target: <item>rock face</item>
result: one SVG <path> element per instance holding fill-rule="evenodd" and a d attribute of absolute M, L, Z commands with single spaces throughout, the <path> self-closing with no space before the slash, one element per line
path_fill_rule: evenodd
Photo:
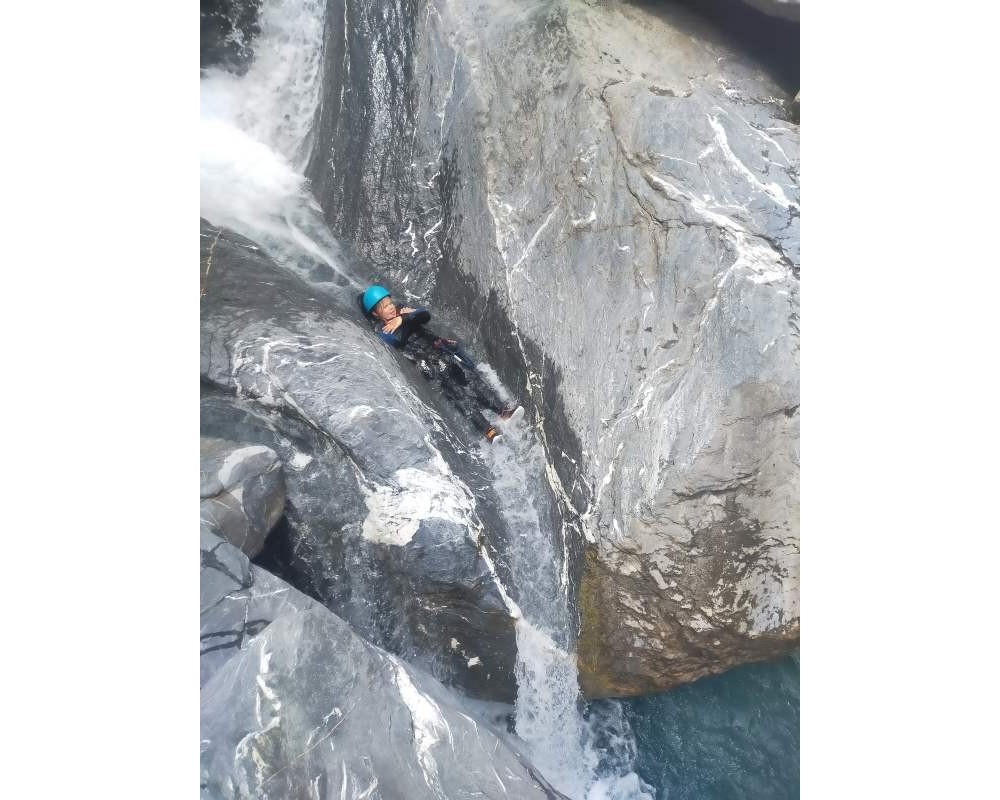
<path fill-rule="evenodd" d="M 274 450 L 283 466 L 287 491 L 285 518 L 259 559 L 346 619 L 359 633 L 448 682 L 484 698 L 512 701 L 516 650 L 513 617 L 491 559 L 507 535 L 485 482 L 477 479 L 476 449 L 443 423 L 449 412 L 421 383 L 410 383 L 417 368 L 389 351 L 358 323 L 353 291 L 331 291 L 325 275 L 311 285 L 269 260 L 253 242 L 203 223 L 202 371 L 202 435 Z"/>
<path fill-rule="evenodd" d="M 201 534 L 202 581 L 201 612 L 202 636 L 201 753 L 202 797 L 214 798 L 350 797 L 355 798 L 560 798 L 527 763 L 494 733 L 453 706 L 441 684 L 358 637 L 343 620 L 268 572 L 251 564 L 240 551 L 210 533 Z"/>
<path fill-rule="evenodd" d="M 267 535 L 281 519 L 285 503 L 285 486 L 280 460 L 274 451 L 264 446 L 245 446 L 239 443 L 209 438 L 201 438 L 201 528 L 220 536 L 243 551 L 249 557 L 255 557 L 262 549 Z"/>
<path fill-rule="evenodd" d="M 526 6 L 491 0 L 428 0 L 417 15 L 410 3 L 347 0 L 349 26 L 333 32 L 348 43 L 326 74 L 350 84 L 325 87 L 339 102 L 325 105 L 310 175 L 333 228 L 396 284 L 468 318 L 505 382 L 528 399 L 550 460 L 552 485 L 562 501 L 564 535 L 586 545 L 579 588 L 581 683 L 590 695 L 626 695 L 661 690 L 737 664 L 787 653 L 798 641 L 798 127 L 787 120 L 789 99 L 757 64 L 718 43 L 716 31 L 682 8 L 564 0 Z"/>
<path fill-rule="evenodd" d="M 798 22 L 800 18 L 799 0 L 741 0 L 746 4 L 768 15 L 779 18 Z"/>

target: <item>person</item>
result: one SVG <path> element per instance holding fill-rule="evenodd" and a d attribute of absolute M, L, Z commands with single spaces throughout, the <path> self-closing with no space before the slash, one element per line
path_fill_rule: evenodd
<path fill-rule="evenodd" d="M 520 405 L 505 403 L 494 388 L 483 379 L 471 357 L 461 348 L 457 340 L 443 338 L 423 327 L 431 320 L 430 311 L 421 307 L 397 306 L 388 290 L 378 285 L 372 285 L 358 296 L 359 306 L 379 337 L 390 346 L 403 351 L 405 356 L 416 364 L 426 379 L 439 381 L 445 395 L 468 417 L 478 431 L 492 444 L 501 438 L 499 431 L 483 415 L 481 409 L 486 408 L 496 413 L 502 421 L 517 422 L 524 416 L 524 409 Z"/>

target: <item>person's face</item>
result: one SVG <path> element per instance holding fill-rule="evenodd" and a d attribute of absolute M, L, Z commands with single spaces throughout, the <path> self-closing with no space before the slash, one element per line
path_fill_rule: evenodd
<path fill-rule="evenodd" d="M 387 322 L 397 316 L 397 309 L 391 298 L 387 296 L 378 302 L 372 312 L 381 320 Z"/>

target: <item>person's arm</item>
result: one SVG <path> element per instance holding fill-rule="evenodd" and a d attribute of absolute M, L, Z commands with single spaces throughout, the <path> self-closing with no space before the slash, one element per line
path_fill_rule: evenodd
<path fill-rule="evenodd" d="M 420 327 L 431 319 L 431 315 L 429 311 L 423 308 L 416 308 L 401 314 L 381 328 L 379 335 L 387 342 L 398 348 L 404 347 L 409 339 Z"/>

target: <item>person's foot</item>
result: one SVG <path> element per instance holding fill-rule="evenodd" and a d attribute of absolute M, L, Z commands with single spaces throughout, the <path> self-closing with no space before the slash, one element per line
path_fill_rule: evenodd
<path fill-rule="evenodd" d="M 525 412 L 522 406 L 519 405 L 515 407 L 508 407 L 499 414 L 500 419 L 506 422 L 516 423 L 523 419 Z"/>
<path fill-rule="evenodd" d="M 502 439 L 502 435 L 499 433 L 495 427 L 491 426 L 487 431 L 485 435 L 486 438 L 489 443 L 493 444 L 497 442 Z"/>

